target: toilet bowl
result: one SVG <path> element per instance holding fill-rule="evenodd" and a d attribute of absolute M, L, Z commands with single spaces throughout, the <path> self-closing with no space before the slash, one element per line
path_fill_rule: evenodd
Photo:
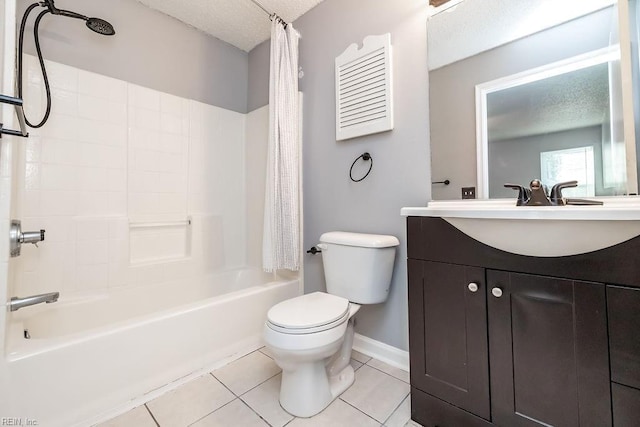
<path fill-rule="evenodd" d="M 388 295 L 395 255 L 395 248 L 400 242 L 392 236 L 339 232 L 330 232 L 322 235 L 320 240 L 328 292 L 316 292 L 296 297 L 277 304 L 269 310 L 263 331 L 263 338 L 275 361 L 283 369 L 279 403 L 289 413 L 298 417 L 308 417 L 318 414 L 355 381 L 355 373 L 350 363 L 354 332 L 354 316 L 362 304 L 372 304 L 384 302 Z"/>
<path fill-rule="evenodd" d="M 359 305 L 350 303 L 346 299 L 320 292 L 316 292 L 288 300 L 273 307 L 265 324 L 263 338 L 275 361 L 283 369 L 280 397 L 280 403 L 286 411 L 298 417 L 309 417 L 317 414 L 352 384 L 355 378 L 353 368 L 349 365 L 353 340 L 353 316 L 359 309 Z M 323 317 L 318 307 L 332 306 Z M 307 321 L 299 321 L 304 316 Z M 314 317 L 313 309 L 317 310 Z"/>

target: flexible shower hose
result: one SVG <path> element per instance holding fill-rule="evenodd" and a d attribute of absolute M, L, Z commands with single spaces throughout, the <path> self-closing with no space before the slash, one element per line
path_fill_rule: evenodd
<path fill-rule="evenodd" d="M 37 17 L 34 24 L 34 39 L 37 53 L 43 77 L 47 99 L 46 106 L 46 110 L 44 116 L 40 122 L 36 124 L 32 124 L 28 119 L 25 111 L 25 120 L 28 126 L 35 128 L 42 127 L 48 119 L 51 111 L 51 94 L 50 87 L 40 45 L 39 36 L 39 24 L 43 16 L 51 11 L 44 9 Z M 17 72 L 17 87 L 18 97 L 23 99 L 23 51 L 24 33 L 27 19 L 32 10 L 41 4 L 35 3 L 27 8 L 23 16 L 20 27 L 18 45 Z"/>

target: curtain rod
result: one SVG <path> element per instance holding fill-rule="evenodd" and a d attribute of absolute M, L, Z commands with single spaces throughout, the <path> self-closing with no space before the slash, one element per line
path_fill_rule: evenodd
<path fill-rule="evenodd" d="M 274 12 L 270 12 L 257 1 L 255 0 L 249 0 L 256 5 L 261 9 L 268 15 L 270 20 L 275 20 L 280 23 L 286 28 L 287 26 L 287 22 L 285 21 L 278 15 Z"/>

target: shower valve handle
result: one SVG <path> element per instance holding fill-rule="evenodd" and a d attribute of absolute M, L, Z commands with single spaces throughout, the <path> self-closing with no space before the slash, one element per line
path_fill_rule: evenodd
<path fill-rule="evenodd" d="M 37 247 L 37 243 L 45 240 L 45 231 L 46 230 L 42 229 L 38 231 L 35 231 L 23 232 L 20 241 L 22 243 L 32 243 L 36 245 Z"/>
<path fill-rule="evenodd" d="M 37 248 L 37 243 L 45 240 L 45 230 L 23 232 L 21 228 L 21 222 L 17 220 L 12 220 L 9 232 L 10 244 L 10 253 L 11 257 L 19 256 L 21 251 L 21 245 L 25 243 L 33 243 Z"/>

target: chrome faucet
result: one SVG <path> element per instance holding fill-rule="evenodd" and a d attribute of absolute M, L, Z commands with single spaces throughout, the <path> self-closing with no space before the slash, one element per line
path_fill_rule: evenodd
<path fill-rule="evenodd" d="M 538 178 L 531 181 L 528 189 L 523 186 L 515 184 L 504 184 L 504 187 L 518 190 L 517 206 L 553 206 L 576 205 L 603 205 L 601 201 L 571 198 L 564 198 L 561 191 L 566 188 L 578 187 L 578 182 L 574 180 L 555 184 L 548 195 L 546 188 Z"/>
<path fill-rule="evenodd" d="M 10 310 L 11 311 L 15 311 L 21 308 L 41 303 L 52 303 L 57 301 L 59 297 L 59 292 L 53 292 L 51 293 L 41 294 L 22 298 L 14 297 L 11 298 L 9 303 L 7 304 Z"/>

